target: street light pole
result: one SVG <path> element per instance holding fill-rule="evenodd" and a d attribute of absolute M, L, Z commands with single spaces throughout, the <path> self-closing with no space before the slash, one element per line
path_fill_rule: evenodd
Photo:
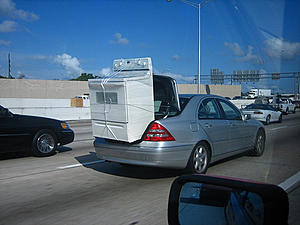
<path fill-rule="evenodd" d="M 199 2 L 198 7 L 198 11 L 199 21 L 198 28 L 199 32 L 198 37 L 198 88 L 197 90 L 199 95 L 200 93 L 200 79 L 201 67 L 201 63 L 200 59 L 201 59 L 200 43 L 201 39 L 200 26 L 201 22 L 200 24 L 200 10 L 201 6 Z"/>
<path fill-rule="evenodd" d="M 200 20 L 200 9 L 206 5 L 211 0 L 202 0 L 198 3 L 192 2 L 193 1 L 183 0 L 179 0 L 182 2 L 188 5 L 193 6 L 193 7 L 198 9 L 198 17 L 199 22 L 198 27 L 198 84 L 197 93 L 200 94 L 200 82 L 201 64 L 201 58 L 200 43 L 201 39 L 200 26 L 201 25 Z M 170 2 L 173 0 L 168 0 L 166 1 Z"/>

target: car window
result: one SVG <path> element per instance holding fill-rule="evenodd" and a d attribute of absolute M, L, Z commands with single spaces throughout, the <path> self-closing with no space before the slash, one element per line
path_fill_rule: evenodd
<path fill-rule="evenodd" d="M 221 118 L 220 113 L 216 104 L 214 100 L 215 99 L 206 99 L 204 100 L 203 100 L 199 108 L 198 113 L 198 119 L 219 119 Z"/>
<path fill-rule="evenodd" d="M 248 105 L 244 108 L 247 109 L 256 109 L 256 105 L 252 104 Z"/>
<path fill-rule="evenodd" d="M 227 102 L 223 100 L 219 99 L 218 100 L 224 112 L 226 119 L 233 120 L 240 120 L 242 119 L 241 114 L 238 109 L 237 110 L 234 106 Z"/>
<path fill-rule="evenodd" d="M 0 107 L 0 118 L 4 118 L 7 117 L 8 113 L 8 110 L 5 108 L 1 106 Z"/>
<path fill-rule="evenodd" d="M 183 110 L 187 104 L 189 102 L 190 98 L 180 97 L 179 99 L 181 111 L 183 111 Z"/>
<path fill-rule="evenodd" d="M 275 111 L 275 108 L 272 106 L 268 105 L 266 106 L 267 110 Z"/>

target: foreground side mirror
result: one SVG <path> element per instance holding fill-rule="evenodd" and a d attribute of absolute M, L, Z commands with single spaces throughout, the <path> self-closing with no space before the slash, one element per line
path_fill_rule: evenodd
<path fill-rule="evenodd" d="M 202 175 L 185 175 L 178 178 L 173 182 L 169 196 L 168 213 L 168 221 L 170 225 L 201 224 L 209 225 L 214 224 L 260 225 L 265 224 L 288 224 L 288 214 L 289 206 L 287 193 L 282 189 L 275 185 L 243 181 L 235 179 Z"/>

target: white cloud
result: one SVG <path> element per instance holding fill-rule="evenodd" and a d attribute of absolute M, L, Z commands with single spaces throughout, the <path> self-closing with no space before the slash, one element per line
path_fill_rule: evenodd
<path fill-rule="evenodd" d="M 177 83 L 193 83 L 194 79 L 194 76 L 184 76 L 180 74 L 177 74 L 169 72 L 165 72 L 163 73 L 156 70 L 155 74 L 157 74 L 171 77 L 176 80 Z"/>
<path fill-rule="evenodd" d="M 102 68 L 100 72 L 100 75 L 104 75 L 104 76 L 108 75 L 112 72 L 111 68 Z"/>
<path fill-rule="evenodd" d="M 0 45 L 4 45 L 8 46 L 12 43 L 10 41 L 0 40 Z"/>
<path fill-rule="evenodd" d="M 111 40 L 110 43 L 114 44 L 127 45 L 129 44 L 129 40 L 126 38 L 122 37 L 122 34 L 120 33 L 116 33 L 114 34 L 115 40 Z"/>
<path fill-rule="evenodd" d="M 57 55 L 55 58 L 55 62 L 62 66 L 64 66 L 63 67 L 69 75 L 74 74 L 79 74 L 83 71 L 81 67 L 80 68 L 80 63 L 78 59 L 75 57 L 73 57 L 65 53 L 61 54 L 63 55 Z"/>
<path fill-rule="evenodd" d="M 16 31 L 17 27 L 17 23 L 13 21 L 6 21 L 8 20 L 4 21 L 0 24 L 0 32 L 12 32 Z"/>
<path fill-rule="evenodd" d="M 264 74 L 268 72 L 264 69 L 260 69 L 259 72 L 260 74 Z"/>
<path fill-rule="evenodd" d="M 253 46 L 249 45 L 246 52 L 244 51 L 243 50 L 238 43 L 229 43 L 225 42 L 224 45 L 232 51 L 234 56 L 236 56 L 236 61 L 239 62 L 250 62 L 256 64 L 263 64 L 264 62 L 262 58 L 260 56 L 253 54 Z"/>
<path fill-rule="evenodd" d="M 239 45 L 239 44 L 235 42 L 233 43 L 231 43 L 225 42 L 224 45 L 231 50 L 232 50 L 234 55 L 237 56 L 243 56 L 244 54 L 244 53 L 242 49 Z"/>
<path fill-rule="evenodd" d="M 12 18 L 25 20 L 30 21 L 34 21 L 39 19 L 39 16 L 33 13 L 24 11 L 24 10 L 16 8 L 16 4 L 11 0 L 0 0 L 0 16 L 6 16 Z"/>
<path fill-rule="evenodd" d="M 284 41 L 283 39 L 275 38 L 272 38 L 268 39 L 264 42 L 265 46 L 265 52 L 271 57 L 276 58 L 280 58 L 288 60 L 291 60 L 296 58 L 296 56 L 300 55 L 300 42 L 292 42 Z"/>
<path fill-rule="evenodd" d="M 182 58 L 178 55 L 176 54 L 172 56 L 172 60 L 177 61 L 178 61 Z"/>
<path fill-rule="evenodd" d="M 243 56 L 238 57 L 237 60 L 237 61 L 242 62 L 251 62 L 255 64 L 262 64 L 264 63 L 261 57 L 252 53 L 253 49 L 253 47 L 249 45 L 248 48 L 247 53 Z"/>

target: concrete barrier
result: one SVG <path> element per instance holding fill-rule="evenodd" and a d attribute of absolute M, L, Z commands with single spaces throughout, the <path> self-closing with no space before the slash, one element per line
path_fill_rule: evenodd
<path fill-rule="evenodd" d="M 41 99 L 19 98 L 0 98 L 0 105 L 7 108 L 12 112 L 18 114 L 27 115 L 40 116 L 62 120 L 80 120 L 91 119 L 90 113 L 89 100 L 84 100 L 83 107 L 71 107 L 71 99 Z M 254 99 L 240 99 L 238 100 L 229 100 L 240 109 L 244 106 L 254 103 Z"/>
<path fill-rule="evenodd" d="M 57 119 L 62 120 L 75 120 L 90 119 L 90 108 L 88 103 L 86 101 L 83 107 L 71 107 L 70 99 L 45 99 L 13 98 L 0 98 L 0 105 L 7 108 L 12 112 L 18 114 L 27 115 L 40 116 Z"/>

